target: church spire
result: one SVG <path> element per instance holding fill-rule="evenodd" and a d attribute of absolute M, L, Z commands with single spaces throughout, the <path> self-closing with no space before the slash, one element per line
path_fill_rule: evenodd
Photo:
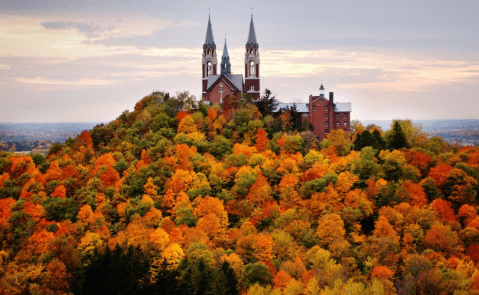
<path fill-rule="evenodd" d="M 205 45 L 213 45 L 215 44 L 214 41 L 212 27 L 210 17 L 209 15 L 207 30 L 205 41 Z"/>
<path fill-rule="evenodd" d="M 212 27 L 210 17 L 209 15 L 205 43 L 203 44 L 202 65 L 202 96 L 205 97 L 207 90 L 208 80 L 211 75 L 217 75 L 217 61 L 216 46 L 214 42 Z"/>
<path fill-rule="evenodd" d="M 258 45 L 255 33 L 254 25 L 253 21 L 253 17 L 251 14 L 251 19 L 249 33 L 247 43 L 246 45 L 258 46 Z"/>
<path fill-rule="evenodd" d="M 231 65 L 229 60 L 229 56 L 227 48 L 226 37 L 225 39 L 225 43 L 222 57 L 221 68 L 221 74 L 227 75 L 231 75 Z"/>
<path fill-rule="evenodd" d="M 223 55 L 221 56 L 226 57 L 230 58 L 229 57 L 228 50 L 227 51 L 227 46 L 226 37 L 225 39 L 225 43 L 223 51 Z"/>

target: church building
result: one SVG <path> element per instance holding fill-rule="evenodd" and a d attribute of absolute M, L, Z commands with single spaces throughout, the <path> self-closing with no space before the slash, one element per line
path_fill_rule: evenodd
<path fill-rule="evenodd" d="M 227 47 L 226 38 L 222 54 L 220 67 L 218 70 L 218 62 L 217 58 L 216 45 L 214 41 L 213 32 L 210 18 L 209 17 L 205 41 L 203 46 L 202 67 L 202 99 L 213 104 L 223 103 L 224 99 L 230 95 L 237 96 L 244 94 L 250 94 L 255 102 L 260 99 L 260 69 L 259 46 L 257 42 L 252 15 L 249 30 L 248 37 L 245 48 L 245 79 L 242 74 L 232 74 L 230 60 Z M 276 112 L 295 106 L 297 111 L 301 114 L 302 121 L 310 123 L 313 126 L 315 135 L 322 140 L 325 137 L 334 129 L 340 129 L 350 132 L 350 123 L 351 103 L 348 102 L 344 103 L 334 102 L 333 92 L 329 92 L 329 97 L 325 98 L 323 85 L 320 86 L 320 94 L 317 96 L 309 95 L 309 103 L 283 103 L 279 102 Z"/>
<path fill-rule="evenodd" d="M 245 78 L 243 81 L 243 75 L 239 74 L 232 74 L 230 61 L 225 38 L 225 42 L 221 60 L 220 68 L 218 74 L 218 62 L 217 58 L 216 45 L 214 41 L 213 32 L 210 17 L 208 23 L 205 41 L 203 46 L 202 67 L 202 98 L 206 101 L 213 103 L 222 103 L 224 98 L 230 95 L 237 96 L 244 93 L 252 95 L 253 101 L 260 99 L 260 84 L 259 67 L 260 63 L 259 54 L 259 46 L 257 42 L 252 15 L 251 18 L 249 32 L 245 50 Z"/>

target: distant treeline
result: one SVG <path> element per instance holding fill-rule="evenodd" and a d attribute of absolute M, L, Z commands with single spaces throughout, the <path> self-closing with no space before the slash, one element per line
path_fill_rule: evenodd
<path fill-rule="evenodd" d="M 38 140 L 51 140 L 57 142 L 64 142 L 66 139 L 75 137 L 82 131 L 91 129 L 100 123 L 89 122 L 91 123 L 0 123 L 0 142 L 14 142 Z"/>

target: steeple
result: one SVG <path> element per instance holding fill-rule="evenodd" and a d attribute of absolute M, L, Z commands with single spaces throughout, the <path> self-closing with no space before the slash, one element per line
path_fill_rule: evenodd
<path fill-rule="evenodd" d="M 209 15 L 209 18 L 208 23 L 206 36 L 205 41 L 205 45 L 215 45 L 214 40 L 212 28 L 210 17 Z"/>
<path fill-rule="evenodd" d="M 253 17 L 251 14 L 251 19 L 249 33 L 247 42 L 246 46 L 250 45 L 251 46 L 258 46 L 258 45 L 255 33 L 254 25 L 253 21 Z"/>
<path fill-rule="evenodd" d="M 226 37 L 225 39 L 225 43 L 223 51 L 221 66 L 221 74 L 227 75 L 231 75 L 231 65 L 229 60 L 229 56 L 227 48 Z"/>
<path fill-rule="evenodd" d="M 257 42 L 253 20 L 253 16 L 251 15 L 250 27 L 247 42 L 245 48 L 245 80 L 244 91 L 249 94 L 253 95 L 253 100 L 258 100 L 260 97 L 260 67 L 259 46 Z"/>
<path fill-rule="evenodd" d="M 203 98 L 206 94 L 208 82 L 208 78 L 212 75 L 217 75 L 217 61 L 216 46 L 214 42 L 212 27 L 210 18 L 209 16 L 208 21 L 205 43 L 203 44 L 202 65 L 202 92 Z"/>

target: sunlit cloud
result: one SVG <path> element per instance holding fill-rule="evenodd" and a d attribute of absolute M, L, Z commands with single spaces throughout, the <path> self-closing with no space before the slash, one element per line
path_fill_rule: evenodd
<path fill-rule="evenodd" d="M 11 65 L 1 64 L 0 65 L 0 70 L 6 70 L 11 69 Z"/>
<path fill-rule="evenodd" d="M 84 86 L 88 85 L 89 86 L 112 85 L 121 82 L 121 80 L 116 80 L 94 79 L 86 79 L 72 80 L 50 79 L 46 79 L 41 77 L 31 78 L 27 78 L 17 77 L 16 80 L 20 83 L 32 84 L 47 85 L 65 85 Z"/>
<path fill-rule="evenodd" d="M 95 41 L 116 38 L 125 38 L 137 36 L 148 36 L 154 32 L 168 27 L 170 23 L 155 18 L 147 17 L 136 18 L 123 16 L 117 20 L 103 20 L 96 25 L 96 21 L 92 20 L 93 24 L 64 21 L 46 22 L 42 19 L 36 19 L 14 16 L 3 16 L 0 20 L 0 43 L 9 45 L 0 47 L 0 57 L 34 57 L 47 59 L 52 58 L 63 60 L 130 54 L 156 54 L 150 50 L 145 50 L 132 46 L 106 46 Z"/>

